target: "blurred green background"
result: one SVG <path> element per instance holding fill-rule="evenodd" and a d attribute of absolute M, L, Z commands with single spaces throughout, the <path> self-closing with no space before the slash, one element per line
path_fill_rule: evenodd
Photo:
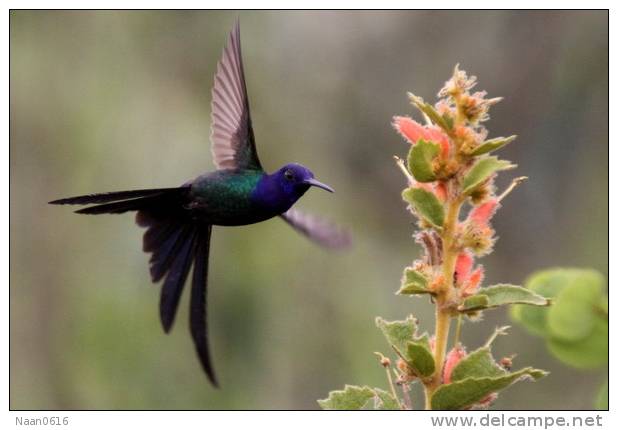
<path fill-rule="evenodd" d="M 456 64 L 480 78 L 479 88 L 506 99 L 491 111 L 490 136 L 518 134 L 520 138 L 501 152 L 521 168 L 502 175 L 497 185 L 504 187 L 514 175 L 528 175 L 531 180 L 511 195 L 494 221 L 499 237 L 495 253 L 484 259 L 488 283 L 503 281 L 521 283 L 533 270 L 556 265 L 592 267 L 608 274 L 608 12 L 160 12 L 154 11 L 62 12 L 11 11 L 10 16 L 10 276 L 10 408 L 57 409 L 313 409 L 329 390 L 351 383 L 386 387 L 386 381 L 372 351 L 390 352 L 373 322 L 376 315 L 398 320 L 413 312 L 424 329 L 433 330 L 432 308 L 425 299 L 395 297 L 402 269 L 420 253 L 410 236 L 414 228 L 399 195 L 404 182 L 391 157 L 407 153 L 407 147 L 389 125 L 393 114 L 414 114 L 405 94 L 409 90 L 431 101 Z M 241 228 L 216 228 L 212 236 L 209 302 L 213 354 L 222 389 L 211 389 L 200 369 L 188 332 L 185 296 L 172 335 L 164 335 L 158 320 L 158 287 L 149 283 L 147 255 L 141 252 L 141 235 L 131 215 L 92 217 L 73 215 L 68 207 L 49 206 L 45 202 L 60 197 L 113 190 L 174 186 L 212 168 L 209 146 L 210 90 L 217 60 L 235 17 L 240 16 L 245 67 L 261 162 L 270 170 L 292 160 L 310 166 L 318 177 L 338 190 L 335 195 L 312 190 L 300 201 L 300 208 L 321 213 L 354 230 L 355 247 L 348 253 L 329 253 L 312 245 L 278 220 Z M 494 408 L 561 409 L 590 408 L 604 372 L 580 372 L 562 365 L 548 354 L 543 341 L 513 326 L 510 336 L 495 343 L 497 357 L 517 353 L 515 366 L 534 365 L 552 372 L 537 384 L 521 383 L 504 392 Z M 496 326 L 510 322 L 505 311 L 487 312 L 483 323 L 465 325 L 463 339 L 471 348 L 480 345 Z"/>

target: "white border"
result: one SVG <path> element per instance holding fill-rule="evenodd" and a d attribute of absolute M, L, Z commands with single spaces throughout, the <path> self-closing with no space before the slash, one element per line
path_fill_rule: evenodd
<path fill-rule="evenodd" d="M 352 426 L 359 429 L 382 429 L 394 425 L 417 430 L 433 428 L 430 416 L 454 416 L 446 413 L 356 412 L 235 412 L 55 412 L 11 412 L 7 410 L 4 421 L 7 429 L 16 427 L 16 417 L 69 417 L 71 428 L 105 429 L 116 428 L 181 429 L 198 426 L 202 428 L 229 428 L 254 427 L 315 429 L 318 425 L 341 428 Z M 86 4 L 91 8 L 157 8 L 161 9 L 180 8 L 201 8 L 205 7 L 225 9 L 236 8 L 339 8 L 393 8 L 428 7 L 457 8 L 463 6 L 480 8 L 511 7 L 536 9 L 557 6 L 573 8 L 609 8 L 610 3 L 606 1 L 573 2 L 503 1 L 498 4 L 494 1 L 458 2 L 448 0 L 437 3 L 418 3 L 388 0 L 380 2 L 354 1 L 335 2 L 318 0 L 292 3 L 280 1 L 242 2 L 215 1 L 206 3 L 196 1 L 178 0 L 174 2 L 152 1 L 94 1 L 86 3 L 82 1 L 45 2 L 33 1 L 8 1 L 9 8 L 83 8 Z M 7 183 L 2 201 L 2 215 L 5 227 L 2 234 L 4 242 L 1 269 L 5 280 L 4 291 L 0 300 L 5 301 L 2 336 L 3 353 L 0 360 L 5 383 L 0 396 L 3 405 L 8 409 L 8 357 L 9 333 L 8 329 L 9 223 L 9 184 Z M 9 74 L 8 59 L 9 35 L 8 20 L 5 14 L 2 47 L 6 63 L 3 69 L 5 102 L 2 107 L 4 146 L 2 157 L 6 157 L 0 164 L 4 178 L 9 178 L 8 135 L 9 128 L 8 95 Z M 617 166 L 614 125 L 618 92 L 611 72 L 615 70 L 616 33 L 613 28 L 614 12 L 610 10 L 610 166 Z M 603 426 L 613 428 L 618 425 L 614 415 L 607 412 L 522 412 L 503 412 L 507 416 L 534 416 L 563 417 L 580 416 L 601 417 Z M 618 258 L 615 251 L 616 231 L 610 224 L 610 267 L 618 267 Z M 616 190 L 617 169 L 613 168 L 609 172 L 611 190 Z M 610 219 L 616 214 L 616 198 L 610 190 Z M 618 293 L 614 293 L 610 284 L 610 302 L 612 309 Z M 617 372 L 610 369 L 610 384 L 613 389 Z M 611 332 L 616 333 L 616 318 L 610 318 Z M 614 345 L 610 343 L 610 364 L 615 356 Z M 489 412 L 474 412 L 469 414 L 480 417 Z M 492 411 L 491 416 L 500 415 L 501 411 Z"/>

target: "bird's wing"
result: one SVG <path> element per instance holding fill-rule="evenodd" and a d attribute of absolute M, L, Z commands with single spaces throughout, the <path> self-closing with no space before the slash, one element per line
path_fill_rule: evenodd
<path fill-rule="evenodd" d="M 351 235 L 347 231 L 328 221 L 314 215 L 304 213 L 297 209 L 293 208 L 279 216 L 295 229 L 319 245 L 329 248 L 343 248 L 348 247 L 351 243 Z"/>
<path fill-rule="evenodd" d="M 241 53 L 239 24 L 237 20 L 229 36 L 227 44 L 223 51 L 222 57 L 217 66 L 212 92 L 211 113 L 211 148 L 213 159 L 217 169 L 247 169 L 262 170 L 255 146 L 255 141 L 252 127 Z"/>
<path fill-rule="evenodd" d="M 197 353 L 203 368 L 214 386 L 218 386 L 217 380 L 211 362 L 208 340 L 207 309 L 207 288 L 208 266 L 210 238 L 212 229 L 210 225 L 203 225 L 199 227 L 194 258 L 194 263 L 190 307 L 190 329 Z"/>

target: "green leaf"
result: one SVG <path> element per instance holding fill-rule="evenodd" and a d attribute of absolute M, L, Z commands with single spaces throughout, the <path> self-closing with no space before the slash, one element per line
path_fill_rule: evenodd
<path fill-rule="evenodd" d="M 412 295 L 429 294 L 433 295 L 436 294 L 432 291 L 418 286 L 419 285 L 413 284 L 402 285 L 401 287 L 397 292 L 396 294 L 403 295 Z"/>
<path fill-rule="evenodd" d="M 379 410 L 399 410 L 400 407 L 397 400 L 389 393 L 379 388 L 374 388 L 373 390 L 375 395 L 374 400 L 374 409 Z"/>
<path fill-rule="evenodd" d="M 462 312 L 466 312 L 485 309 L 489 306 L 489 299 L 486 295 L 482 294 L 476 294 L 465 299 L 463 303 L 457 309 Z"/>
<path fill-rule="evenodd" d="M 608 326 L 607 313 L 605 309 L 607 296 L 603 293 L 605 283 L 603 276 L 594 270 L 567 268 L 554 268 L 535 273 L 527 280 L 526 285 L 535 292 L 554 298 L 553 304 L 550 310 L 515 307 L 511 314 L 512 318 L 523 325 L 530 332 L 546 338 L 548 348 L 554 356 L 568 365 L 582 369 L 595 368 L 605 365 L 608 360 Z"/>
<path fill-rule="evenodd" d="M 503 170 L 512 169 L 516 166 L 505 160 L 500 160 L 496 157 L 490 156 L 481 159 L 475 164 L 465 176 L 463 182 L 463 190 L 464 194 L 469 194 L 488 179 L 489 179 L 491 175 L 498 171 Z"/>
<path fill-rule="evenodd" d="M 422 288 L 426 288 L 428 284 L 428 279 L 422 274 L 418 271 L 410 267 L 405 267 L 402 282 L 404 284 L 415 284 Z"/>
<path fill-rule="evenodd" d="M 608 381 L 605 381 L 598 393 L 597 398 L 595 404 L 595 409 L 600 410 L 608 410 Z"/>
<path fill-rule="evenodd" d="M 410 267 L 405 267 L 404 272 L 402 280 L 402 284 L 397 294 L 433 294 L 432 291 L 427 290 L 428 280 L 424 275 Z"/>
<path fill-rule="evenodd" d="M 598 286 L 589 287 L 588 285 L 603 283 L 602 276 L 593 270 L 577 269 L 553 268 L 532 274 L 526 282 L 526 287 L 531 290 L 546 297 L 555 298 L 551 311 L 557 313 L 556 320 L 568 316 L 569 312 L 565 312 L 561 309 L 557 311 L 552 310 L 560 307 L 559 295 L 572 284 L 579 285 L 573 290 L 581 290 L 583 294 L 587 294 L 585 290 L 589 289 L 597 290 Z M 511 315 L 514 320 L 522 324 L 531 333 L 542 336 L 548 335 L 548 310 L 516 306 L 512 310 Z M 605 296 L 602 296 L 592 310 L 595 314 L 599 310 L 603 310 Z M 579 314 L 571 314 L 574 319 L 579 319 Z M 561 331 L 558 326 L 557 333 L 559 337 Z"/>
<path fill-rule="evenodd" d="M 533 273 L 525 282 L 526 288 L 544 297 L 553 298 L 567 285 L 571 282 L 572 278 L 580 270 L 572 269 L 555 268 Z M 511 317 L 516 321 L 520 323 L 531 333 L 540 336 L 546 336 L 546 327 L 547 309 L 534 307 L 514 305 L 511 311 Z"/>
<path fill-rule="evenodd" d="M 368 401 L 374 397 L 374 392 L 368 387 L 362 387 L 347 385 L 341 390 L 331 391 L 327 399 L 318 400 L 318 403 L 322 409 L 329 410 L 360 410 L 366 405 Z"/>
<path fill-rule="evenodd" d="M 602 275 L 594 271 L 582 271 L 576 276 L 556 295 L 554 305 L 547 312 L 547 328 L 552 336 L 565 341 L 575 341 L 580 340 L 589 335 L 593 328 L 598 317 L 598 307 L 602 306 L 604 279 Z"/>
<path fill-rule="evenodd" d="M 598 309 L 598 311 L 602 314 L 606 316 L 608 316 L 608 311 L 609 311 L 608 307 L 609 305 L 607 296 L 603 296 L 597 305 Z"/>
<path fill-rule="evenodd" d="M 446 126 L 446 128 L 447 132 L 453 129 L 454 122 L 454 118 L 447 112 L 445 112 L 442 116 L 443 119 Z"/>
<path fill-rule="evenodd" d="M 380 317 L 377 317 L 375 321 L 378 328 L 380 328 L 389 344 L 395 347 L 401 352 L 405 354 L 407 350 L 407 343 L 413 340 L 417 329 L 417 321 L 411 314 L 406 320 L 400 321 L 391 321 L 393 322 L 386 321 Z"/>
<path fill-rule="evenodd" d="M 424 346 L 427 350 L 431 351 L 430 341 L 430 337 L 428 333 L 426 332 L 422 334 L 424 335 L 419 336 L 415 336 L 414 341 Z"/>
<path fill-rule="evenodd" d="M 431 104 L 425 102 L 422 98 L 410 93 L 407 94 L 413 104 L 432 121 L 432 122 L 440 127 L 447 132 L 447 133 L 451 131 L 453 123 L 452 122 L 452 118 L 450 121 L 438 113 L 435 109 Z"/>
<path fill-rule="evenodd" d="M 431 376 L 435 370 L 435 365 L 433 357 L 431 353 L 424 343 L 418 342 L 407 342 L 407 351 L 408 365 L 414 370 L 417 375 L 425 377 Z"/>
<path fill-rule="evenodd" d="M 440 151 L 440 146 L 436 143 L 419 139 L 417 143 L 410 148 L 407 161 L 409 169 L 416 180 L 420 182 L 433 182 L 436 178 L 433 169 L 433 161 Z"/>
<path fill-rule="evenodd" d="M 481 378 L 484 377 L 496 377 L 505 375 L 508 372 L 496 363 L 491 353 L 491 349 L 488 347 L 482 347 L 462 358 L 452 371 L 451 379 L 454 383 L 469 377 Z"/>
<path fill-rule="evenodd" d="M 491 152 L 500 148 L 515 140 L 517 136 L 513 135 L 508 137 L 500 137 L 487 140 L 484 142 L 471 153 L 471 155 L 476 156 Z"/>
<path fill-rule="evenodd" d="M 506 284 L 499 284 L 494 286 L 483 288 L 479 294 L 470 297 L 464 300 L 463 304 L 458 309 L 463 312 L 478 310 L 513 304 L 523 304 L 539 306 L 549 306 L 550 300 L 522 287 Z"/>
<path fill-rule="evenodd" d="M 419 215 L 436 227 L 442 227 L 444 220 L 444 208 L 442 204 L 432 192 L 419 188 L 408 188 L 403 191 L 402 195 L 405 200 L 410 203 Z"/>
<path fill-rule="evenodd" d="M 434 393 L 431 400 L 432 409 L 437 410 L 460 410 L 469 407 L 482 400 L 490 394 L 506 388 L 516 382 L 529 378 L 538 379 L 546 375 L 546 372 L 528 367 L 515 372 L 506 374 L 502 376 L 477 378 L 471 377 L 452 383 L 440 386 Z"/>
<path fill-rule="evenodd" d="M 606 316 L 609 314 L 609 297 L 608 297 L 604 295 L 599 302 L 596 307 L 599 312 L 600 313 Z"/>
<path fill-rule="evenodd" d="M 595 321 L 595 325 L 591 332 L 584 338 L 575 342 L 562 340 L 552 337 L 548 338 L 548 347 L 551 353 L 558 359 L 571 366 L 582 369 L 591 369 L 603 366 L 608 362 L 608 323 L 606 319 L 599 316 Z"/>

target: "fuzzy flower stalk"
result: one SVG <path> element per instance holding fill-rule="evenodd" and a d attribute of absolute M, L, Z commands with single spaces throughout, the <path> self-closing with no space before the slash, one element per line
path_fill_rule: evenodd
<path fill-rule="evenodd" d="M 469 353 L 459 340 L 464 321 L 479 321 L 483 311 L 512 304 L 548 306 L 549 300 L 529 290 L 510 284 L 483 286 L 485 269 L 477 260 L 493 251 L 496 238 L 491 222 L 503 200 L 525 177 L 516 177 L 506 189 L 498 194 L 494 181 L 499 172 L 514 169 L 516 165 L 491 154 L 514 140 L 516 136 L 488 138 L 489 133 L 483 124 L 489 119 L 489 109 L 502 98 L 488 98 L 485 91 L 472 92 L 477 80 L 456 66 L 452 76 L 438 93 L 438 101 L 433 105 L 408 92 L 411 103 L 420 112 L 421 122 L 407 116 L 394 116 L 392 125 L 410 147 L 406 160 L 395 157 L 397 166 L 403 173 L 407 183 L 402 195 L 410 213 L 416 218 L 418 230 L 413 237 L 422 247 L 424 253 L 404 269 L 399 295 L 428 297 L 435 310 L 434 334 L 418 334 L 418 322 L 412 315 L 401 321 L 388 321 L 377 317 L 376 324 L 383 332 L 395 355 L 395 363 L 379 352 L 380 363 L 386 370 L 389 389 L 385 390 L 370 387 L 346 386 L 344 390 L 334 391 L 318 404 L 327 409 L 357 409 L 366 407 L 372 398 L 376 409 L 470 409 L 487 408 L 496 400 L 499 391 L 522 379 L 536 380 L 545 375 L 544 371 L 528 367 L 516 371 L 495 361 L 491 353 L 491 344 L 498 335 L 506 334 L 506 327 L 498 328 L 483 346 Z M 422 398 L 414 402 L 412 394 L 415 383 L 421 388 Z M 449 339 L 453 323 L 456 324 L 451 345 Z"/>

